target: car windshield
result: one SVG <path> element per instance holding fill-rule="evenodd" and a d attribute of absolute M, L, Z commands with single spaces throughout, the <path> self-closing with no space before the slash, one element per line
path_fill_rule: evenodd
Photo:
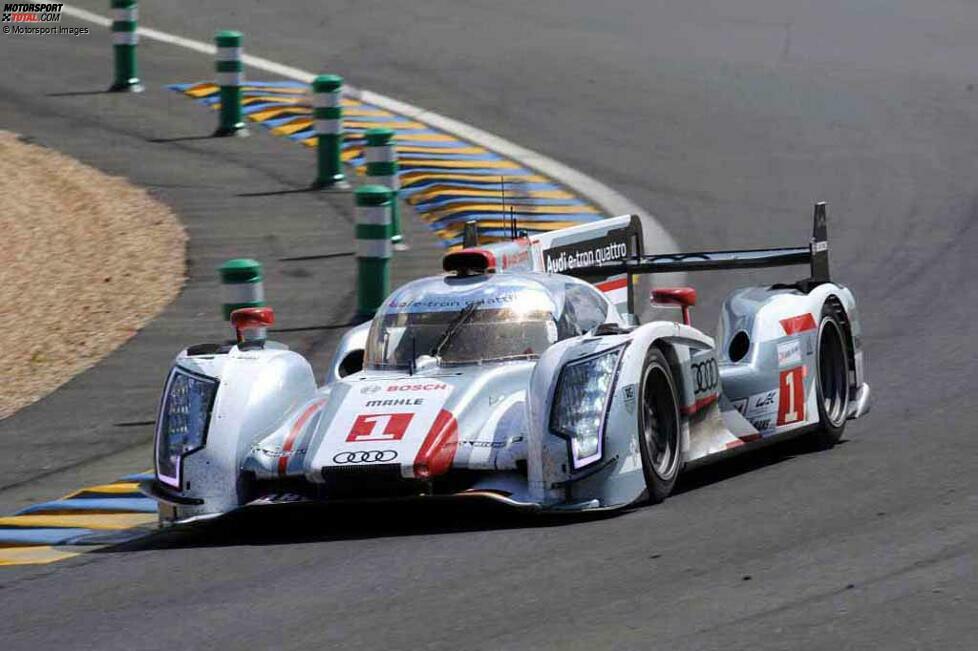
<path fill-rule="evenodd" d="M 543 287 L 496 281 L 452 287 L 431 284 L 413 288 L 409 286 L 392 296 L 373 322 L 368 337 L 365 360 L 367 366 L 374 369 L 405 368 L 421 355 L 435 356 L 445 365 L 536 358 L 559 338 L 554 303 Z"/>

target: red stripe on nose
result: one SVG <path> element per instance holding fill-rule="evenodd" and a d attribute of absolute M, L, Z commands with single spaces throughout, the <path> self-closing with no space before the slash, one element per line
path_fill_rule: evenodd
<path fill-rule="evenodd" d="M 282 446 L 281 455 L 278 460 L 278 474 L 283 477 L 286 474 L 288 463 L 292 449 L 298 436 L 308 421 L 324 404 L 325 400 L 318 400 L 304 410 L 303 412 L 293 425 Z"/>
<path fill-rule="evenodd" d="M 458 424 L 452 413 L 442 408 L 431 427 L 415 458 L 414 465 L 414 475 L 418 478 L 425 478 L 443 475 L 451 468 L 458 442 Z"/>

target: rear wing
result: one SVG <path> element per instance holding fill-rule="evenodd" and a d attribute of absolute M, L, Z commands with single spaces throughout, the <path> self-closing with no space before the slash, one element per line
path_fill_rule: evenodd
<path fill-rule="evenodd" d="M 586 267 L 579 267 L 561 272 L 583 279 L 603 278 L 613 274 L 651 274 L 702 271 L 744 269 L 805 265 L 810 266 L 810 278 L 801 282 L 809 288 L 830 281 L 829 268 L 826 204 L 821 202 L 814 205 L 812 237 L 807 246 L 761 249 L 714 251 L 632 256 L 627 259 L 600 263 Z"/>

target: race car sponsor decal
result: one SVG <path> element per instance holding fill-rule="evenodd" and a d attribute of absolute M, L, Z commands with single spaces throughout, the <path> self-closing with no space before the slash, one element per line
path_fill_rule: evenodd
<path fill-rule="evenodd" d="M 779 389 L 754 394 L 746 398 L 734 401 L 731 403 L 738 412 L 759 432 L 766 432 L 774 429 L 778 407 Z"/>
<path fill-rule="evenodd" d="M 393 450 L 359 450 L 340 452 L 333 456 L 333 463 L 337 465 L 357 464 L 384 463 L 394 461 L 398 456 L 397 452 Z"/>
<path fill-rule="evenodd" d="M 775 429 L 774 421 L 773 417 L 769 418 L 762 418 L 748 419 L 752 426 L 760 433 L 764 433 Z"/>
<path fill-rule="evenodd" d="M 698 357 L 694 357 L 690 367 L 694 401 L 692 404 L 681 407 L 681 412 L 685 415 L 692 415 L 704 409 L 712 404 L 717 400 L 720 383 L 718 363 L 711 353 L 707 353 Z"/>
<path fill-rule="evenodd" d="M 455 443 L 459 447 L 480 448 L 495 449 L 502 448 L 507 445 L 507 441 L 495 441 L 473 440 L 462 440 Z"/>
<path fill-rule="evenodd" d="M 401 398 L 389 398 L 385 399 L 381 398 L 379 399 L 369 400 L 365 403 L 367 407 L 385 407 L 408 406 L 414 406 L 424 404 L 424 399 L 422 398 L 407 399 Z"/>
<path fill-rule="evenodd" d="M 748 398 L 747 411 L 747 417 L 750 418 L 772 414 L 776 410 L 778 393 L 777 389 L 757 394 Z"/>
<path fill-rule="evenodd" d="M 427 382 L 423 383 L 396 383 L 381 389 L 387 393 L 402 392 L 420 392 L 445 391 L 451 389 L 450 385 L 442 382 Z"/>
<path fill-rule="evenodd" d="M 347 393 L 330 423 L 314 461 L 319 466 L 401 462 L 405 474 L 411 476 L 414 460 L 423 454 L 436 457 L 436 467 L 445 462 L 440 454 L 442 439 L 429 442 L 434 429 L 444 429 L 444 405 L 453 392 L 453 386 L 436 378 L 367 382 Z M 446 461 L 450 465 L 455 448 L 453 447 Z M 363 456 L 363 451 L 383 453 Z"/>
<path fill-rule="evenodd" d="M 755 394 L 743 399 L 732 401 L 732 404 L 744 417 L 749 419 L 761 416 L 766 416 L 774 413 L 777 410 L 779 390 L 772 390 Z"/>
<path fill-rule="evenodd" d="M 715 391 L 719 385 L 719 374 L 718 363 L 714 357 L 710 357 L 701 361 L 695 361 L 691 363 L 691 368 L 694 390 L 694 394 L 701 394 Z"/>
<path fill-rule="evenodd" d="M 791 340 L 779 343 L 777 347 L 778 357 L 778 364 L 779 368 L 800 364 L 802 362 L 800 340 L 796 339 Z"/>
<path fill-rule="evenodd" d="M 387 303 L 388 310 L 394 312 L 415 313 L 459 311 L 474 303 L 479 310 L 502 309 L 516 305 L 531 304 L 539 305 L 541 309 L 553 308 L 553 301 L 546 291 L 521 286 L 510 291 L 508 287 L 496 285 L 500 293 L 491 295 L 481 290 L 454 296 L 448 295 L 413 297 L 407 301 L 395 295 Z"/>
<path fill-rule="evenodd" d="M 625 259 L 629 256 L 629 237 L 630 233 L 628 229 L 622 229 L 609 232 L 606 236 L 586 239 L 574 243 L 548 248 L 543 251 L 543 263 L 544 271 L 551 273 L 561 273 L 576 268 L 593 266 L 600 263 Z"/>
<path fill-rule="evenodd" d="M 494 252 L 498 270 L 512 270 L 516 269 L 525 270 L 532 270 L 532 264 L 530 242 L 527 238 L 520 238 L 509 243 L 486 247 Z"/>
<path fill-rule="evenodd" d="M 623 398 L 623 402 L 627 413 L 634 414 L 637 403 L 637 384 L 624 385 L 621 391 Z"/>
<path fill-rule="evenodd" d="M 806 366 L 797 366 L 797 367 L 780 372 L 779 393 L 779 402 L 777 416 L 777 425 L 780 426 L 805 421 L 805 393 L 804 380 L 806 373 Z"/>

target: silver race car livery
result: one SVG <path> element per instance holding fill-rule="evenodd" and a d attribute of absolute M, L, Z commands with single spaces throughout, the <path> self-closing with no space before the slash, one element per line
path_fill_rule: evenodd
<path fill-rule="evenodd" d="M 330 502 L 369 499 L 482 498 L 536 511 L 606 509 L 666 498 L 684 467 L 729 455 L 768 440 L 803 434 L 824 448 L 839 439 L 847 421 L 869 411 L 858 309 L 850 289 L 830 281 L 825 205 L 815 208 L 813 237 L 807 247 L 650 255 L 643 253 L 641 221 L 632 215 L 482 246 L 470 228 L 464 248 L 444 255 L 444 274 L 409 282 L 391 294 L 370 322 L 349 329 L 340 342 L 322 384 L 305 358 L 265 338 L 261 310 L 245 309 L 235 313 L 238 343 L 191 346 L 177 356 L 166 383 L 157 424 L 154 479 L 141 487 L 160 502 L 164 521 L 181 522 L 217 516 L 245 506 L 309 500 Z M 799 282 L 734 290 L 723 303 L 716 340 L 689 324 L 697 293 L 690 287 L 655 288 L 650 298 L 655 305 L 676 307 L 677 319 L 637 322 L 635 279 L 637 275 L 807 264 L 811 276 Z"/>

